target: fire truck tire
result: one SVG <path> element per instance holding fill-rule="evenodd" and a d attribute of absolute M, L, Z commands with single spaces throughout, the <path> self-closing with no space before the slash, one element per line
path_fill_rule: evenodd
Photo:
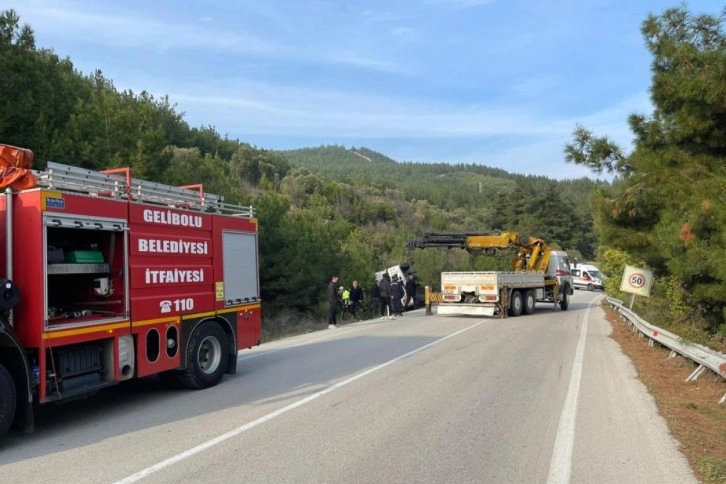
<path fill-rule="evenodd" d="M 4 436 L 12 423 L 14 417 L 17 401 L 15 387 L 12 377 L 2 364 L 0 364 L 0 440 Z"/>
<path fill-rule="evenodd" d="M 229 356 L 228 349 L 229 345 L 226 333 L 217 323 L 207 322 L 201 324 L 193 333 L 187 346 L 186 357 L 187 368 L 180 375 L 180 382 L 184 387 L 192 389 L 204 389 L 218 384 L 226 370 Z"/>
<path fill-rule="evenodd" d="M 523 308 L 523 313 L 526 315 L 531 315 L 534 311 L 536 301 L 535 298 L 535 294 L 533 290 L 526 290 L 523 297 L 524 301 Z"/>
<path fill-rule="evenodd" d="M 514 317 L 522 315 L 523 306 L 523 302 L 522 295 L 520 291 L 513 291 L 511 295 L 511 299 L 509 311 L 509 315 Z"/>
<path fill-rule="evenodd" d="M 569 286 L 565 285 L 563 289 L 562 298 L 560 302 L 560 306 L 561 310 L 567 310 L 569 306 L 569 302 L 570 290 Z"/>

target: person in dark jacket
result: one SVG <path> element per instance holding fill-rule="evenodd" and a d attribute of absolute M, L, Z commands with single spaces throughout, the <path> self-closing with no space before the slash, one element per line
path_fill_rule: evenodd
<path fill-rule="evenodd" d="M 379 283 L 382 304 L 381 313 L 382 319 L 388 318 L 392 318 L 393 314 L 391 311 L 391 297 L 390 276 L 386 273 L 384 273 Z"/>
<path fill-rule="evenodd" d="M 415 303 L 416 289 L 417 285 L 414 278 L 414 274 L 409 274 L 408 279 L 405 284 L 406 297 L 405 301 L 405 305 L 404 309 L 407 310 L 415 308 Z"/>
<path fill-rule="evenodd" d="M 373 315 L 374 317 L 380 314 L 383 319 L 381 291 L 377 280 L 374 279 L 373 283 L 371 287 L 370 294 L 373 305 Z"/>
<path fill-rule="evenodd" d="M 391 308 L 394 315 L 399 316 L 403 316 L 402 300 L 404 296 L 404 289 L 402 285 L 402 281 L 400 281 L 397 275 L 394 275 L 390 285 L 391 297 Z"/>
<path fill-rule="evenodd" d="M 361 321 L 360 315 L 359 315 L 361 304 L 363 297 L 363 290 L 359 285 L 357 280 L 354 280 L 350 292 L 351 310 L 354 320 Z"/>
<path fill-rule="evenodd" d="M 327 289 L 328 295 L 329 310 L 328 317 L 328 329 L 338 328 L 337 321 L 337 314 L 339 302 L 338 290 L 337 285 L 338 279 L 338 275 L 333 275 Z"/>

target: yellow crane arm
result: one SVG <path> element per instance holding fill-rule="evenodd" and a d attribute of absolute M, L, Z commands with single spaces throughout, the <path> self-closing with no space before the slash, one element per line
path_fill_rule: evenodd
<path fill-rule="evenodd" d="M 484 253 L 492 255 L 498 250 L 516 250 L 517 254 L 513 262 L 514 269 L 520 271 L 546 271 L 551 251 L 550 247 L 541 239 L 527 236 L 514 232 L 504 232 L 500 234 L 472 233 L 426 233 L 421 237 L 409 241 L 407 245 L 410 249 L 434 247 L 461 248 L 473 253 Z"/>

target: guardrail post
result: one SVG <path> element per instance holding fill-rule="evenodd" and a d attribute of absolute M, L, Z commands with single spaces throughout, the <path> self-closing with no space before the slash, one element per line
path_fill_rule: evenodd
<path fill-rule="evenodd" d="M 689 376 L 685 381 L 687 382 L 694 381 L 706 370 L 705 366 L 701 365 L 699 365 Z"/>

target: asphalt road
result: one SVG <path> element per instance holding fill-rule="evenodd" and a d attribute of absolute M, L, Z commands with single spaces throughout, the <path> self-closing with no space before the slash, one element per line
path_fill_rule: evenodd
<path fill-rule="evenodd" d="M 361 483 L 366 482 L 491 483 L 687 483 L 696 481 L 631 364 L 608 335 L 610 329 L 598 304 L 599 293 L 576 292 L 569 311 L 553 311 L 551 306 L 538 306 L 534 315 L 503 320 L 447 316 L 425 316 L 420 309 L 395 320 L 374 320 L 270 343 L 239 353 L 238 375 L 225 378 L 220 386 L 202 391 L 170 390 L 151 378 L 105 390 L 93 398 L 40 410 L 34 435 L 11 434 L 0 449 L 0 482 L 96 483 L 105 482 L 188 482 Z"/>

